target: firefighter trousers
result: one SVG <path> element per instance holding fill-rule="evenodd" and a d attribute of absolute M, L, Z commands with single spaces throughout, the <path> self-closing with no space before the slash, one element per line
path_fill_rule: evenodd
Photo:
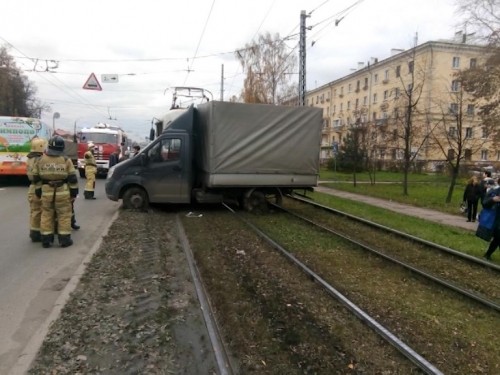
<path fill-rule="evenodd" d="M 69 190 L 67 184 L 57 188 L 44 184 L 42 188 L 41 206 L 42 210 L 41 214 L 40 231 L 42 236 L 53 236 L 55 229 L 55 220 L 57 220 L 58 235 L 63 236 L 69 236 L 71 233 L 71 225 L 72 207 Z"/>

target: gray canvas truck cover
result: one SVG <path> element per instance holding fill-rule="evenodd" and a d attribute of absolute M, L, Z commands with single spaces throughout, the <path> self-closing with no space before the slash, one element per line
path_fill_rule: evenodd
<path fill-rule="evenodd" d="M 198 106 L 195 122 L 195 132 L 196 162 L 201 170 L 204 185 L 211 188 L 219 187 L 242 186 L 308 187 L 317 186 L 322 126 L 322 110 L 317 108 L 234 103 L 213 101 Z"/>

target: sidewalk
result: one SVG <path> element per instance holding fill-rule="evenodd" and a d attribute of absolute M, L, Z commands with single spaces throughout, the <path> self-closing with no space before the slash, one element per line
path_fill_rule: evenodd
<path fill-rule="evenodd" d="M 429 209 L 416 207 L 391 201 L 343 191 L 330 188 L 319 185 L 320 186 L 314 188 L 315 191 L 336 196 L 347 199 L 354 200 L 360 202 L 364 202 L 370 205 L 379 207 L 403 214 L 416 217 L 446 225 L 462 228 L 466 230 L 475 231 L 477 227 L 477 222 L 466 222 L 466 217 L 458 214 L 456 215 L 449 214 Z"/>

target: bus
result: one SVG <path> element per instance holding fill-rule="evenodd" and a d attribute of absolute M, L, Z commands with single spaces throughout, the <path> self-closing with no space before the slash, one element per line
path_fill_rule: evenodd
<path fill-rule="evenodd" d="M 0 116 L 0 176 L 25 176 L 27 173 L 27 155 L 31 149 L 31 140 L 35 137 L 39 137 L 48 140 L 51 135 L 51 130 L 47 124 L 42 122 L 40 119 L 23 117 Z"/>

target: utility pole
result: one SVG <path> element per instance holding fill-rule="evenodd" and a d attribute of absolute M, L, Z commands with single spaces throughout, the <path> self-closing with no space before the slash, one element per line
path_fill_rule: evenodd
<path fill-rule="evenodd" d="M 221 71 L 221 82 L 220 97 L 220 101 L 223 101 L 224 89 L 224 64 L 222 64 Z"/>
<path fill-rule="evenodd" d="M 299 53 L 299 106 L 305 106 L 306 82 L 306 21 L 306 17 L 309 17 L 303 9 L 300 15 L 300 30 Z"/>

